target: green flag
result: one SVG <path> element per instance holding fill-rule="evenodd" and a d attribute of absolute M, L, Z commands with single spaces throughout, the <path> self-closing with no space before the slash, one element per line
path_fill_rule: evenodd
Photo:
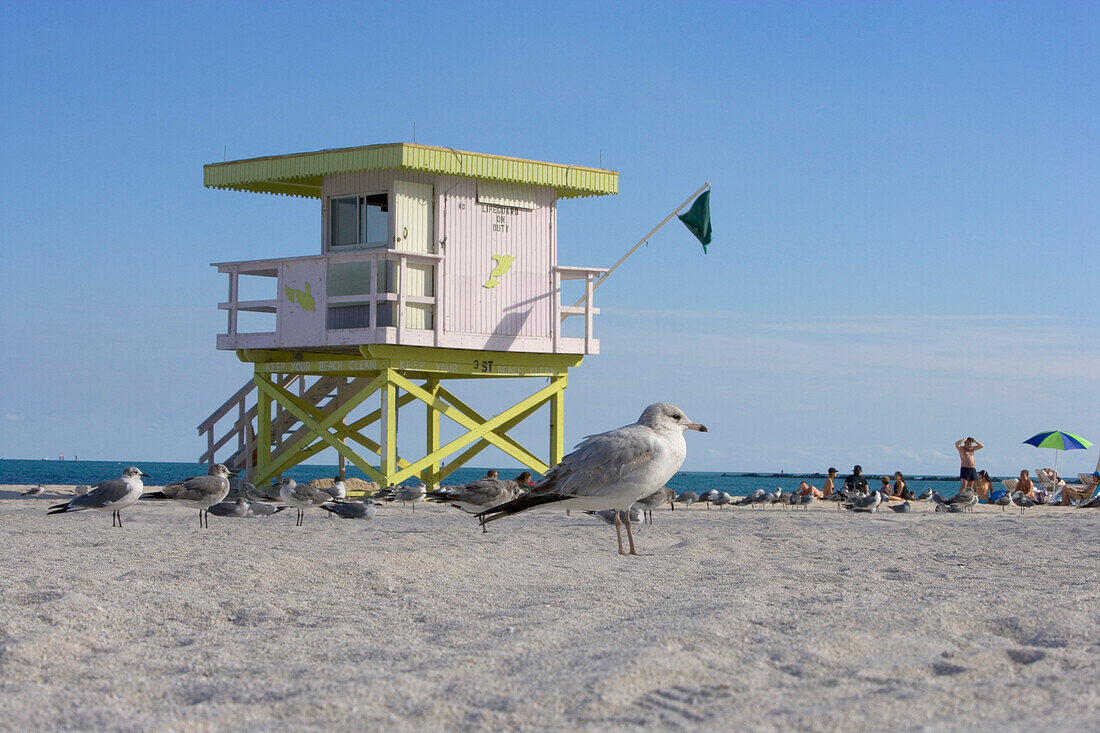
<path fill-rule="evenodd" d="M 701 243 L 705 254 L 712 237 L 709 200 L 710 196 L 709 189 L 697 197 L 688 212 L 678 217 L 684 224 L 698 239 Z"/>

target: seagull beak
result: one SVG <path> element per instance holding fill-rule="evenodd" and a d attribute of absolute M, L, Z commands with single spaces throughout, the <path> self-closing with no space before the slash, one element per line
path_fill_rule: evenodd
<path fill-rule="evenodd" d="M 148 474 L 143 472 L 140 475 L 141 477 L 146 478 L 150 478 L 152 477 Z"/>
<path fill-rule="evenodd" d="M 697 423 L 692 423 L 687 426 L 686 430 L 695 430 L 701 432 L 708 432 L 707 426 Z"/>

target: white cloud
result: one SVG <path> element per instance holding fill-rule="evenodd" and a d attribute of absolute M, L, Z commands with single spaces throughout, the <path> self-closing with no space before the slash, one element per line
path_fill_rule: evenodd
<path fill-rule="evenodd" d="M 14 422 L 18 422 L 24 420 L 25 418 L 24 414 L 20 413 L 6 413 L 0 416 L 4 421 Z"/>

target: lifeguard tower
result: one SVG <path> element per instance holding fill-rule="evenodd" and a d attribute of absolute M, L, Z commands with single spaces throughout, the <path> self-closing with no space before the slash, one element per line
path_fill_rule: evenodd
<path fill-rule="evenodd" d="M 399 143 L 215 163 L 204 166 L 205 187 L 319 199 L 320 203 L 320 253 L 290 258 L 224 262 L 212 265 L 228 276 L 228 298 L 217 306 L 228 314 L 226 332 L 217 336 L 217 345 L 253 367 L 252 379 L 198 427 L 208 444 L 199 462 L 215 462 L 217 453 L 232 452 L 223 461 L 260 484 L 330 447 L 384 487 L 414 476 L 433 486 L 491 444 L 536 472 L 544 472 L 564 455 L 564 396 L 569 370 L 600 350 L 594 331 L 593 283 L 607 270 L 557 264 L 558 200 L 618 193 L 617 172 Z M 456 395 L 462 380 L 539 378 L 525 398 L 488 417 Z M 415 402 L 426 410 L 424 455 L 398 456 L 398 411 Z M 510 436 L 508 432 L 549 403 L 548 462 Z M 563 281 L 583 280 L 584 297 L 581 305 L 562 305 Z M 466 432 L 441 446 L 440 419 L 456 422 Z M 584 322 L 578 335 L 567 336 L 562 323 L 571 318 Z"/>

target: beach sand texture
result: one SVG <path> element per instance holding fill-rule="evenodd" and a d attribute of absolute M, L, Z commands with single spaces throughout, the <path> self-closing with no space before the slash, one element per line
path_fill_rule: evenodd
<path fill-rule="evenodd" d="M 590 517 L 546 509 L 493 523 L 485 536 L 472 518 L 446 506 L 383 506 L 373 522 L 333 520 L 318 510 L 295 529 L 293 511 L 267 519 L 212 519 L 209 530 L 199 530 L 189 508 L 142 504 L 123 511 L 124 528 L 112 529 L 108 512 L 44 515 L 59 493 L 26 500 L 13 485 L 0 492 L 5 578 L 0 590 L 0 729 L 272 730 L 279 729 L 674 729 L 817 730 L 1100 729 L 1100 511 L 1035 507 L 1023 515 L 981 505 L 974 515 L 937 515 L 925 504 L 909 515 L 853 515 L 823 504 L 806 511 L 750 508 L 657 510 L 654 527 L 635 527 L 640 557 L 617 556 L 613 528 Z"/>

